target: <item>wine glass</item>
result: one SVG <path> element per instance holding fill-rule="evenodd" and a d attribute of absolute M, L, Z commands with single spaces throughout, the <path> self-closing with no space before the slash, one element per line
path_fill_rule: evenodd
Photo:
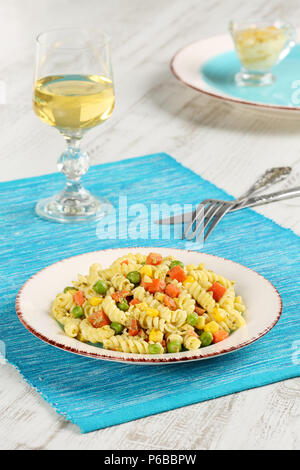
<path fill-rule="evenodd" d="M 106 33 L 99 31 L 74 28 L 59 29 L 41 33 L 37 38 L 36 67 L 35 72 L 33 98 L 33 108 L 38 117 L 44 122 L 57 128 L 64 137 L 66 142 L 66 148 L 58 161 L 58 168 L 66 177 L 66 185 L 63 191 L 53 197 L 39 201 L 36 207 L 37 214 L 44 218 L 59 222 L 85 222 L 102 218 L 109 210 L 111 206 L 107 200 L 94 197 L 90 192 L 83 188 L 80 181 L 81 176 L 85 174 L 89 167 L 89 159 L 88 154 L 80 149 L 81 139 L 88 130 L 107 120 L 111 115 L 114 108 L 115 98 L 111 62 L 110 41 Z"/>

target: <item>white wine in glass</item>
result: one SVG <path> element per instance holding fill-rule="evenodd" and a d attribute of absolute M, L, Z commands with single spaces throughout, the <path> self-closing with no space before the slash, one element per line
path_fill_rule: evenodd
<path fill-rule="evenodd" d="M 110 43 L 106 34 L 98 31 L 90 31 L 73 29 L 55 30 L 40 34 L 37 39 L 37 56 L 33 98 L 33 108 L 39 118 L 48 124 L 57 128 L 65 138 L 67 146 L 65 151 L 58 160 L 58 168 L 65 174 L 67 181 L 65 189 L 60 193 L 52 198 L 39 201 L 36 207 L 36 211 L 40 216 L 54 221 L 65 222 L 75 222 L 101 219 L 109 211 L 110 205 L 107 200 L 96 198 L 83 188 L 80 182 L 80 177 L 88 171 L 89 161 L 87 153 L 81 151 L 80 146 L 81 139 L 86 131 L 102 123 L 110 117 L 114 108 L 115 99 L 110 56 Z"/>

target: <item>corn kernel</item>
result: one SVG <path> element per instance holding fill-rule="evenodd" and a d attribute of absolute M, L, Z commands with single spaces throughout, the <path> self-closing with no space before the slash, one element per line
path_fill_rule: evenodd
<path fill-rule="evenodd" d="M 159 315 L 159 311 L 156 309 L 154 309 L 149 307 L 147 308 L 146 309 L 146 315 L 153 317 L 157 317 Z"/>
<path fill-rule="evenodd" d="M 220 322 L 219 323 L 224 321 L 225 319 L 224 313 L 223 315 L 222 313 L 217 307 L 213 309 L 213 314 L 216 321 L 216 322 Z"/>
<path fill-rule="evenodd" d="M 153 274 L 152 266 L 148 265 L 144 265 L 140 270 L 141 271 L 139 271 L 142 276 L 146 276 L 145 275 L 151 278 L 152 278 L 152 272 Z"/>
<path fill-rule="evenodd" d="M 188 284 L 186 283 L 191 283 L 191 284 L 195 282 L 195 278 L 193 276 L 189 275 L 188 275 L 186 279 L 183 283 L 183 285 Z"/>
<path fill-rule="evenodd" d="M 155 342 L 161 342 L 163 339 L 163 334 L 160 330 L 153 328 L 155 329 L 152 329 L 149 335 L 149 341 Z"/>
<path fill-rule="evenodd" d="M 204 329 L 205 323 L 205 317 L 201 316 L 200 315 L 198 322 L 196 326 L 196 328 L 200 330 Z"/>
<path fill-rule="evenodd" d="M 103 298 L 95 297 L 91 297 L 89 300 L 90 305 L 93 306 L 97 306 L 101 304 L 103 302 Z"/>
<path fill-rule="evenodd" d="M 146 302 L 142 302 L 138 304 L 135 307 L 139 309 L 140 310 L 145 311 L 148 307 L 147 303 Z"/>
<path fill-rule="evenodd" d="M 163 303 L 164 299 L 164 294 L 162 293 L 157 293 L 156 292 L 155 297 L 158 301 Z"/>
<path fill-rule="evenodd" d="M 214 321 L 212 321 L 208 323 L 204 326 L 204 331 L 207 332 L 211 332 L 213 334 L 217 332 L 220 328 L 220 326 Z"/>

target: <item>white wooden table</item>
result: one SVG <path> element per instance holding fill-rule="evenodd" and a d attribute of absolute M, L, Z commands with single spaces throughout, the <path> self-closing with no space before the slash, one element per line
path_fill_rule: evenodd
<path fill-rule="evenodd" d="M 90 132 L 83 141 L 95 164 L 161 151 L 165 151 L 206 178 L 237 196 L 267 167 L 285 164 L 300 165 L 300 117 L 292 120 L 279 116 L 238 109 L 201 95 L 177 82 L 168 69 L 170 58 L 182 46 L 199 38 L 225 32 L 230 19 L 237 16 L 274 16 L 282 13 L 293 21 L 300 17 L 300 5 L 297 0 L 279 1 L 252 0 L 248 2 L 233 0 L 208 2 L 204 0 L 111 0 L 104 2 L 97 0 L 0 0 L 0 79 L 7 84 L 7 103 L 0 106 L 0 156 L 2 181 L 56 171 L 56 161 L 65 144 L 57 131 L 39 122 L 31 108 L 31 91 L 35 49 L 34 38 L 41 30 L 62 26 L 75 25 L 104 27 L 113 39 L 113 58 L 116 83 L 117 106 L 112 118 L 105 125 Z M 65 421 L 33 390 L 28 386 L 10 365 L 0 365 L 0 448 L 13 449 L 300 449 L 300 380 L 296 379 L 187 407 L 81 436 L 77 427 Z M 300 201 L 273 205 L 263 208 L 261 212 L 300 234 Z M 170 427 L 176 428 L 176 433 L 165 432 Z"/>

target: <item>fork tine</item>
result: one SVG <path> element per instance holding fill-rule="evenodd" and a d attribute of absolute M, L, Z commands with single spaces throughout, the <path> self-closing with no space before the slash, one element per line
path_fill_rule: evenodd
<path fill-rule="evenodd" d="M 219 201 L 212 203 L 208 206 L 206 211 L 204 211 L 200 216 L 200 213 L 197 220 L 196 218 L 196 226 L 194 230 L 192 232 L 189 237 L 189 240 L 195 238 L 199 230 L 200 227 L 201 229 L 197 238 L 199 239 L 204 230 L 204 227 L 206 227 L 206 219 L 211 220 L 214 215 L 214 214 L 218 209 L 219 205 Z"/>
<path fill-rule="evenodd" d="M 231 208 L 234 204 L 231 206 L 227 206 L 220 208 L 219 212 L 216 214 L 214 219 L 204 237 L 204 241 L 206 241 L 208 237 L 215 228 L 220 222 L 223 218 L 230 210 Z"/>
<path fill-rule="evenodd" d="M 206 215 L 204 214 L 209 214 L 212 209 L 215 205 L 215 203 L 209 203 L 209 205 L 204 209 L 206 209 L 204 212 L 204 210 L 200 212 L 200 210 L 198 211 L 197 216 L 194 220 L 194 223 L 196 223 L 196 225 L 194 229 L 193 226 L 192 226 L 188 234 L 184 235 L 187 240 L 192 240 L 195 236 L 200 226 L 202 225 Z"/>
<path fill-rule="evenodd" d="M 204 217 L 204 215 L 200 216 L 200 213 L 198 213 L 198 217 L 196 219 L 195 217 L 194 224 L 196 221 L 196 228 L 194 229 L 191 227 L 190 231 L 187 233 L 186 233 L 187 231 L 184 233 L 182 239 L 185 239 L 189 241 L 193 239 L 194 238 L 197 231 L 199 227 L 199 216 L 200 218 L 200 225 L 201 224 Z M 211 205 L 207 206 L 210 207 L 210 206 Z"/>
<path fill-rule="evenodd" d="M 196 242 L 198 242 L 200 238 L 217 212 L 223 207 L 222 203 L 221 206 L 219 202 L 212 205 L 211 205 L 210 209 L 207 211 L 206 216 L 199 220 L 194 231 L 194 235 L 196 236 Z M 199 229 L 200 227 L 200 231 L 198 231 Z"/>
<path fill-rule="evenodd" d="M 205 199 L 207 200 L 203 200 L 196 208 L 192 217 L 191 221 L 188 225 L 183 234 L 182 238 L 185 239 L 185 237 L 188 241 L 190 238 L 188 238 L 188 234 L 198 216 L 201 211 L 203 205 L 205 205 L 210 202 L 210 199 Z"/>
<path fill-rule="evenodd" d="M 193 218 L 193 223 L 197 222 L 194 229 L 188 233 L 188 230 L 186 230 L 182 238 L 186 238 L 189 241 L 196 237 L 197 232 L 202 225 L 204 225 L 197 238 L 198 239 L 207 226 L 218 209 L 219 205 L 223 203 L 223 201 L 216 199 L 208 199 L 209 203 L 204 209 L 203 214 L 200 213 L 200 209 L 203 204 L 199 205 L 198 208 L 197 216 Z M 190 224 L 189 229 L 193 226 Z M 202 201 L 205 202 L 207 201 Z"/>

